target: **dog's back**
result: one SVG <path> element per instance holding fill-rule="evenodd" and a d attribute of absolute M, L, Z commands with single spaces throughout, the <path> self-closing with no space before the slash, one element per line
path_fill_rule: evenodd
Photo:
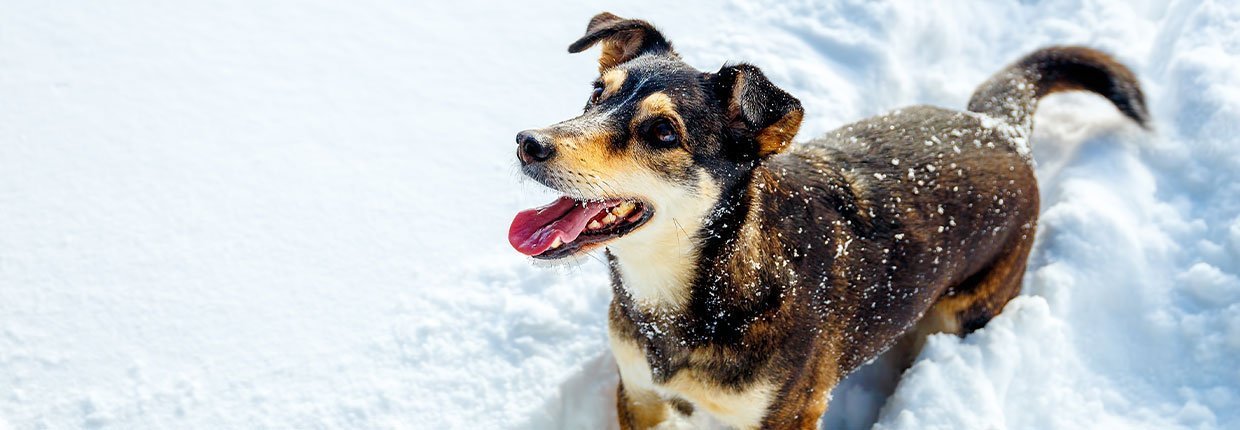
<path fill-rule="evenodd" d="M 1082 47 L 1054 47 L 1036 51 L 996 74 L 973 93 L 967 113 L 924 105 L 909 107 L 847 125 L 771 159 L 763 174 L 770 176 L 764 190 L 765 222 L 797 254 L 810 255 L 813 248 L 827 248 L 829 264 L 808 261 L 801 278 L 830 279 L 828 300 L 849 304 L 830 317 L 862 335 L 848 337 L 841 346 L 840 370 L 846 372 L 889 346 L 924 314 L 921 326 L 912 336 L 920 338 L 928 332 L 968 333 L 985 325 L 1019 290 L 1027 256 L 1032 246 L 1039 209 L 1039 195 L 1028 142 L 1037 101 L 1049 93 L 1080 88 L 1101 94 L 1140 125 L 1148 125 L 1144 99 L 1131 72 L 1102 52 Z"/>

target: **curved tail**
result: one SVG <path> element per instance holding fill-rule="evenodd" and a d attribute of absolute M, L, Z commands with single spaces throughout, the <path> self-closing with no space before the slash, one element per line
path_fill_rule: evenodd
<path fill-rule="evenodd" d="M 1145 128 L 1150 127 L 1144 96 L 1133 72 L 1104 52 L 1084 47 L 1068 46 L 1058 46 L 1040 49 L 1024 57 L 993 76 L 976 90 L 969 101 L 968 110 L 1004 120 L 1026 131 L 1031 130 L 1033 113 L 1040 98 L 1051 93 L 1070 90 L 1087 90 L 1103 96 L 1110 100 L 1119 110 Z"/>

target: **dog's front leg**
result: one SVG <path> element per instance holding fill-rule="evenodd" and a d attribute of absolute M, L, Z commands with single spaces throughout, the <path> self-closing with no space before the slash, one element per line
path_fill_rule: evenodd
<path fill-rule="evenodd" d="M 657 393 L 651 390 L 627 386 L 622 379 L 617 390 L 617 409 L 619 422 L 621 430 L 641 430 L 653 428 L 669 419 L 674 415 L 671 403 L 664 399 Z"/>
<path fill-rule="evenodd" d="M 774 429 L 816 430 L 820 419 L 828 407 L 829 395 L 838 382 L 838 368 L 827 351 L 835 349 L 831 348 L 826 351 L 817 350 L 810 353 L 811 359 L 803 363 L 798 378 L 776 377 L 789 381 L 779 390 L 781 396 L 773 400 L 759 428 Z"/>
<path fill-rule="evenodd" d="M 674 418 L 675 410 L 671 402 L 656 391 L 646 353 L 634 340 L 613 329 L 608 331 L 612 352 L 617 364 L 620 382 L 617 391 L 617 415 L 621 430 L 636 430 L 653 428 Z M 613 315 L 613 326 L 616 321 Z"/>

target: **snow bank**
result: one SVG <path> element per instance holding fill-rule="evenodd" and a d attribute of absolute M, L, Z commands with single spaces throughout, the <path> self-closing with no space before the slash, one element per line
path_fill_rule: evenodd
<path fill-rule="evenodd" d="M 229 0 L 174 7 L 125 2 L 61 8 L 39 2 L 10 1 L 0 9 L 0 178 L 0 428 L 613 428 L 615 375 L 605 344 L 606 277 L 603 265 L 588 258 L 572 269 L 539 269 L 506 248 L 503 235 L 514 212 L 552 198 L 514 172 L 511 139 L 517 130 L 559 121 L 578 111 L 595 73 L 592 56 L 562 53 L 600 5 L 480 2 L 403 4 L 382 0 L 255 3 Z M 901 378 L 882 357 L 838 386 L 824 428 L 1240 428 L 1240 200 L 1240 45 L 1240 5 L 1225 2 L 1052 0 L 1016 3 L 733 2 L 724 7 L 696 2 L 610 7 L 615 14 L 645 18 L 661 26 L 689 62 L 709 71 L 729 61 L 751 61 L 806 104 L 804 138 L 865 116 L 917 102 L 962 108 L 974 85 L 1028 50 L 1050 44 L 1083 44 L 1108 50 L 1135 69 L 1148 93 L 1156 132 L 1140 131 L 1095 95 L 1055 95 L 1040 107 L 1032 142 L 1042 188 L 1043 216 L 1023 295 L 984 329 L 965 339 L 937 336 Z"/>

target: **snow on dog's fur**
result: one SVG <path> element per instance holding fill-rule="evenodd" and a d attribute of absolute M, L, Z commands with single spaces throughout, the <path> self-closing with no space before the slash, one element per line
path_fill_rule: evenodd
<path fill-rule="evenodd" d="M 665 38 L 649 23 L 604 13 L 592 18 L 585 35 L 568 49 L 576 53 L 601 43 L 600 76 L 581 117 L 518 135 L 518 154 L 524 174 L 566 195 L 548 206 L 519 213 L 508 236 L 515 249 L 539 259 L 560 259 L 606 246 L 615 295 L 610 310 L 610 339 L 621 377 L 617 407 L 621 428 L 647 428 L 700 411 L 737 428 L 813 428 L 826 409 L 829 390 L 853 369 L 901 341 L 912 354 L 926 334 L 943 332 L 966 334 L 983 326 L 1018 292 L 1038 216 L 1038 191 L 1026 144 L 1038 98 L 1056 91 L 1082 89 L 1102 94 L 1138 123 L 1147 121 L 1143 97 L 1131 72 L 1102 52 L 1080 47 L 1047 48 L 1028 55 L 977 88 L 966 113 L 922 105 L 859 121 L 800 145 L 790 144 L 804 116 L 800 101 L 768 81 L 757 66 L 728 65 L 716 72 L 700 72 L 682 61 Z"/>

